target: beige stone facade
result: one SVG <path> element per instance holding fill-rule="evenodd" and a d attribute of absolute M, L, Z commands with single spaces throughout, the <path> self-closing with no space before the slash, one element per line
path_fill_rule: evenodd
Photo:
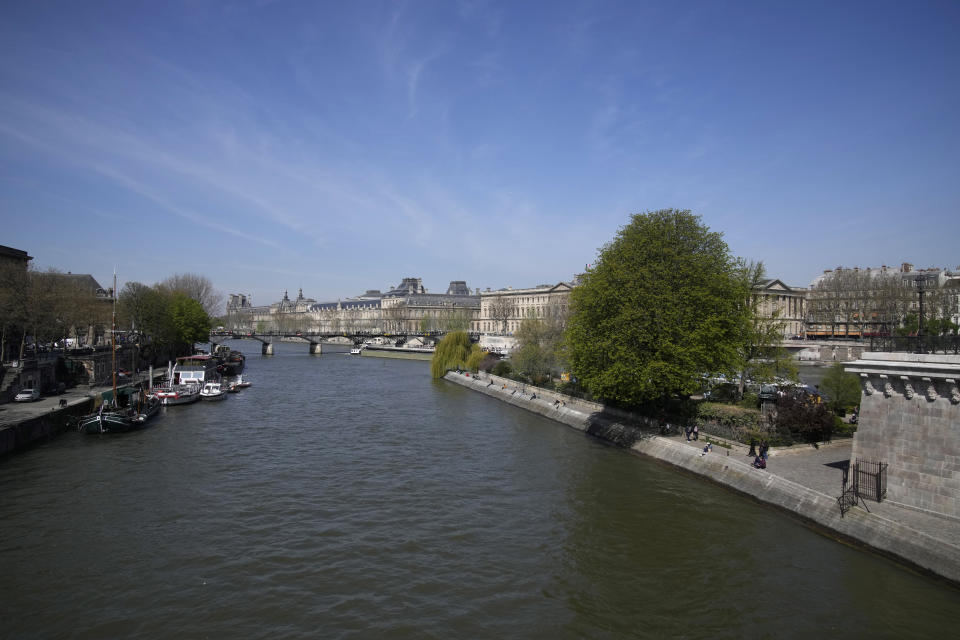
<path fill-rule="evenodd" d="M 764 282 L 754 289 L 754 296 L 759 299 L 759 311 L 764 317 L 775 318 L 781 325 L 784 339 L 804 335 L 806 289 L 788 286 L 778 279 L 772 279 Z"/>
<path fill-rule="evenodd" d="M 480 311 L 475 326 L 475 332 L 490 335 L 511 335 L 516 332 L 525 318 L 545 318 L 549 314 L 566 309 L 573 283 L 561 282 L 553 285 L 541 285 L 532 288 L 518 289 L 509 288 L 493 291 L 487 290 L 480 294 Z"/>
<path fill-rule="evenodd" d="M 284 333 L 340 333 L 344 334 L 411 333 L 446 331 L 452 328 L 471 329 L 475 324 L 480 307 L 479 292 L 471 294 L 464 281 L 452 281 L 445 293 L 428 293 L 419 278 L 404 278 L 401 284 L 382 294 L 379 290 L 369 290 L 361 296 L 330 302 L 318 303 L 312 299 L 303 297 L 302 290 L 294 301 L 285 294 L 281 301 L 268 306 L 252 306 L 248 296 L 236 294 L 230 296 L 227 307 L 227 329 L 246 331 L 276 331 Z"/>

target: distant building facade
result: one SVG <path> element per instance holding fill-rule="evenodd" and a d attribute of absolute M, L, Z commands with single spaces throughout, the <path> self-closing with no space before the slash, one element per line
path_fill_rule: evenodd
<path fill-rule="evenodd" d="M 806 299 L 807 289 L 789 286 L 778 279 L 767 279 L 754 289 L 754 297 L 759 299 L 758 311 L 762 316 L 776 320 L 782 328 L 782 334 L 784 338 L 802 337 L 805 333 L 806 309 Z"/>
<path fill-rule="evenodd" d="M 233 330 L 355 334 L 360 333 L 416 333 L 449 330 L 453 328 L 471 329 L 479 312 L 480 293 L 471 293 L 465 281 L 452 281 L 445 293 L 429 293 L 420 278 L 408 277 L 384 293 L 379 290 L 369 290 L 360 296 L 322 303 L 303 296 L 301 289 L 296 300 L 290 300 L 286 293 L 281 301 L 265 307 L 254 307 L 247 296 L 236 294 L 230 295 L 227 305 L 227 316 Z"/>
<path fill-rule="evenodd" d="M 900 267 L 837 268 L 826 270 L 811 283 L 807 301 L 807 335 L 811 337 L 847 337 L 856 338 L 888 335 L 903 325 L 908 316 L 919 313 L 919 289 L 926 291 L 924 319 L 940 318 L 960 325 L 960 267 L 954 270 L 936 267 L 917 269 L 910 263 L 902 263 Z"/>
<path fill-rule="evenodd" d="M 480 314 L 474 326 L 476 332 L 489 335 L 513 335 L 518 329 L 525 318 L 545 318 L 552 314 L 565 314 L 568 307 L 570 292 L 576 284 L 572 282 L 561 282 L 551 285 L 545 284 L 530 288 L 518 289 L 508 288 L 492 291 L 488 289 L 480 294 Z"/>

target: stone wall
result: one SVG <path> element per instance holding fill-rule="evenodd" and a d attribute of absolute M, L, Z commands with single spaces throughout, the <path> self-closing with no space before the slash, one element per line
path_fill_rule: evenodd
<path fill-rule="evenodd" d="M 851 463 L 863 459 L 887 463 L 887 499 L 914 508 L 960 519 L 960 382 L 960 356 L 898 353 L 865 353 L 861 359 L 846 365 L 847 371 L 860 375 L 862 391 L 859 425 L 854 440 Z"/>
<path fill-rule="evenodd" d="M 448 372 L 445 379 L 566 425 L 632 451 L 674 466 L 793 513 L 844 538 L 858 541 L 880 552 L 908 562 L 922 569 L 960 583 L 960 556 L 957 552 L 957 544 L 942 540 L 908 526 L 859 509 L 852 509 L 841 515 L 835 498 L 781 477 L 752 468 L 747 462 L 719 452 L 703 456 L 699 449 L 673 439 L 653 436 L 648 424 L 640 427 L 618 421 L 617 412 L 598 404 L 522 385 L 511 380 L 486 374 L 478 376 Z"/>

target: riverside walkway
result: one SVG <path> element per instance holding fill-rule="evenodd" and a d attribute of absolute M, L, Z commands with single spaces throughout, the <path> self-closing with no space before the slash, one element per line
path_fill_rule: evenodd
<path fill-rule="evenodd" d="M 721 440 L 701 431 L 699 441 L 687 442 L 684 436 L 649 435 L 649 419 L 646 429 L 636 427 L 628 416 L 605 415 L 604 406 L 519 384 L 490 374 L 472 375 L 450 371 L 445 379 L 525 410 L 530 411 L 696 475 L 795 515 L 832 535 L 862 544 L 878 552 L 960 585 L 960 520 L 908 508 L 886 500 L 881 503 L 860 500 L 856 505 L 842 513 L 837 499 L 842 493 L 842 468 L 849 462 L 852 442 L 836 441 L 816 448 L 811 445 L 772 449 L 766 470 L 754 468 L 746 446 L 735 444 L 729 449 L 716 445 L 710 453 L 702 453 L 708 437 L 715 441 Z"/>
<path fill-rule="evenodd" d="M 752 464 L 753 458 L 748 456 L 748 447 L 735 445 L 729 451 L 729 457 L 732 461 L 743 464 L 756 474 L 768 474 L 785 479 L 834 499 L 842 492 L 842 469 L 850 462 L 852 441 L 844 439 L 815 448 L 811 445 L 796 445 L 790 448 L 772 449 L 765 469 L 753 469 Z M 956 554 L 960 559 L 960 520 L 955 519 L 903 506 L 888 500 L 881 502 L 861 500 L 854 509 L 867 511 L 873 517 L 908 527 L 956 548 Z M 702 452 L 707 437 L 716 440 L 708 434 L 701 434 L 700 440 L 687 442 L 683 435 L 667 438 Z M 709 456 L 726 456 L 727 449 L 715 445 Z"/>

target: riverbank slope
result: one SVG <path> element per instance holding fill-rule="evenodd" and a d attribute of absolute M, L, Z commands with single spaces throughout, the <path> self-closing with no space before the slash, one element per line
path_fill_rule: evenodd
<path fill-rule="evenodd" d="M 709 453 L 703 453 L 704 442 L 688 443 L 683 437 L 651 435 L 653 425 L 597 404 L 546 391 L 487 374 L 461 374 L 449 371 L 445 379 L 564 424 L 699 476 L 784 510 L 831 534 L 858 543 L 929 573 L 960 584 L 960 522 L 886 503 L 863 503 L 841 514 L 837 500 L 841 490 L 841 463 L 850 459 L 850 445 L 816 449 L 812 446 L 785 452 L 775 452 L 766 470 L 754 469 L 744 454 L 716 447 Z M 829 477 L 835 477 L 835 495 L 829 494 Z"/>

